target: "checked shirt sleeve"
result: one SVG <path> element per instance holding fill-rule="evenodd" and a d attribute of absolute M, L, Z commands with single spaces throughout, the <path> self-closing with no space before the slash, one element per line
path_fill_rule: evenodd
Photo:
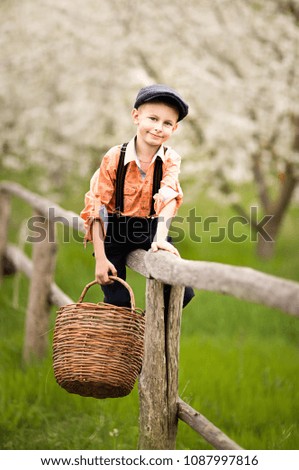
<path fill-rule="evenodd" d="M 163 174 L 159 191 L 154 196 L 155 203 L 154 208 L 157 215 L 159 215 L 163 208 L 172 200 L 176 200 L 176 205 L 175 210 L 173 216 L 175 215 L 178 209 L 182 203 L 183 197 L 183 193 L 179 182 L 179 178 L 181 158 L 176 152 L 169 148 L 165 155 L 165 161 L 164 165 Z"/>
<path fill-rule="evenodd" d="M 84 241 L 92 241 L 92 225 L 95 220 L 99 220 L 102 225 L 103 231 L 106 234 L 107 216 L 107 206 L 114 197 L 115 187 L 116 161 L 117 151 L 113 148 L 103 158 L 100 168 L 95 172 L 90 181 L 90 189 L 85 195 L 85 206 L 80 215 L 84 222 L 84 226 L 86 231 Z"/>

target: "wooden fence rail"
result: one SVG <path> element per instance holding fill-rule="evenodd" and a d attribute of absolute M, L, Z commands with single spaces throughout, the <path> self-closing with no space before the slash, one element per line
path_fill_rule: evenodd
<path fill-rule="evenodd" d="M 140 409 L 139 436 L 139 449 L 175 449 L 178 418 L 183 420 L 206 439 L 213 446 L 218 449 L 242 449 L 238 445 L 206 418 L 180 399 L 178 395 L 178 374 L 180 327 L 182 305 L 183 287 L 188 285 L 195 288 L 233 296 L 240 299 L 280 309 L 293 316 L 299 316 L 299 283 L 272 276 L 246 267 L 239 267 L 216 263 L 180 259 L 169 253 L 160 251 L 156 253 L 137 250 L 127 258 L 127 265 L 147 278 L 146 295 L 146 319 L 144 360 L 139 382 Z M 28 361 L 32 354 L 44 355 L 47 342 L 41 343 L 41 337 L 46 341 L 44 332 L 48 329 L 50 303 L 60 306 L 73 302 L 53 281 L 56 247 L 53 241 L 56 220 L 83 233 L 83 222 L 78 215 L 61 207 L 13 182 L 0 182 L 0 216 L 2 222 L 0 226 L 0 276 L 4 273 L 5 260 L 9 260 L 16 270 L 21 271 L 31 279 L 31 284 L 26 319 L 26 326 L 24 350 L 24 359 Z M 34 244 L 32 261 L 20 250 L 7 242 L 7 237 L 10 215 L 10 196 L 16 196 L 27 202 L 34 210 L 46 234 L 43 241 Z M 168 314 L 164 319 L 163 283 L 172 285 Z"/>

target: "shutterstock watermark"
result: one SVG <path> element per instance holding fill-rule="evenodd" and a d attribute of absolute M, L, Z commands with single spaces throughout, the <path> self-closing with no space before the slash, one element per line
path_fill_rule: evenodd
<path fill-rule="evenodd" d="M 194 243 L 220 243 L 227 240 L 233 243 L 242 243 L 248 241 L 253 242 L 257 242 L 259 236 L 268 242 L 274 242 L 267 230 L 267 225 L 273 217 L 272 215 L 265 215 L 259 219 L 258 207 L 252 205 L 248 217 L 237 215 L 228 218 L 224 224 L 220 222 L 222 218 L 217 215 L 212 215 L 205 217 L 198 214 L 196 208 L 190 209 L 186 217 L 177 216 L 172 219 L 169 229 L 169 232 L 174 243 L 182 242 L 188 236 Z M 33 216 L 29 218 L 27 223 L 28 235 L 26 241 L 30 243 L 37 243 L 46 240 L 53 244 L 56 240 L 55 230 L 49 230 L 50 226 L 57 223 L 61 224 L 63 229 L 62 240 L 66 244 L 74 241 L 82 244 L 85 235 L 81 232 L 82 226 L 82 221 L 79 216 L 68 218 L 61 216 L 55 214 L 55 208 L 49 208 L 48 217 L 38 216 Z M 118 218 L 114 217 L 112 224 L 110 216 L 103 221 L 105 225 L 111 224 L 107 234 L 107 240 L 115 239 L 119 243 L 124 243 L 131 242 L 138 245 L 144 243 L 146 234 L 155 232 L 157 220 L 149 218 L 121 217 Z"/>
<path fill-rule="evenodd" d="M 273 216 L 269 215 L 264 215 L 260 221 L 258 218 L 258 207 L 252 206 L 248 217 L 237 215 L 228 218 L 224 225 L 220 225 L 220 217 L 215 215 L 204 217 L 197 215 L 195 208 L 190 209 L 189 213 L 186 218 L 180 217 L 175 217 L 172 222 L 171 227 L 171 235 L 174 241 L 181 241 L 185 238 L 185 233 L 182 226 L 187 224 L 187 230 L 190 239 L 194 242 L 200 243 L 204 242 L 219 243 L 228 240 L 234 243 L 240 243 L 248 241 L 253 242 L 257 242 L 259 235 L 266 241 L 273 242 L 272 238 L 268 232 L 266 226 Z"/>
<path fill-rule="evenodd" d="M 56 215 L 55 207 L 50 207 L 48 211 L 48 216 L 35 215 L 29 218 L 27 222 L 27 228 L 28 234 L 25 242 L 34 243 L 42 242 L 46 240 L 51 243 L 56 242 L 56 231 L 49 228 L 58 223 L 62 225 L 63 231 L 62 240 L 65 244 L 74 241 L 82 244 L 85 236 L 81 233 L 82 221 L 79 216 L 73 216 L 68 218 L 60 215 Z"/>

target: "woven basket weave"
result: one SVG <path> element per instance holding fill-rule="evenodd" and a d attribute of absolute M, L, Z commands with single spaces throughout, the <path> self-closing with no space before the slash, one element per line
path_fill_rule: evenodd
<path fill-rule="evenodd" d="M 131 308 L 119 307 L 101 302 L 97 304 L 82 301 L 88 289 L 98 282 L 94 281 L 86 285 L 77 303 L 61 307 L 57 313 L 53 339 L 53 366 L 55 378 L 58 384 L 70 393 L 75 393 L 85 397 L 104 398 L 114 398 L 128 395 L 133 388 L 142 366 L 144 329 L 145 322 L 143 310 L 135 308 L 135 301 L 132 289 L 126 282 L 116 276 L 110 276 L 110 278 L 124 284 L 129 291 L 131 299 Z"/>

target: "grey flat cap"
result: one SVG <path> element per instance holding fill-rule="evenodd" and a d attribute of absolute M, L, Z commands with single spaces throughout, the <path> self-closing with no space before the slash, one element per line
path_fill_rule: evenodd
<path fill-rule="evenodd" d="M 182 120 L 187 116 L 189 108 L 187 104 L 182 98 L 175 90 L 171 88 L 166 85 L 160 84 L 155 84 L 140 89 L 140 91 L 138 92 L 134 106 L 137 109 L 141 105 L 150 101 L 159 99 L 163 102 L 171 104 L 176 107 L 179 113 L 178 121 Z"/>

